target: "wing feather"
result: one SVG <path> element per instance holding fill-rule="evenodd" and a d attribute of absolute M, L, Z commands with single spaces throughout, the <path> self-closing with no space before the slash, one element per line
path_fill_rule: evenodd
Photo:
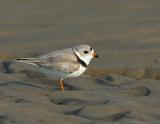
<path fill-rule="evenodd" d="M 61 61 L 63 62 L 48 63 L 39 63 L 38 65 L 43 68 L 50 69 L 48 70 L 53 70 L 57 72 L 72 73 L 77 70 L 79 69 L 80 65 L 78 62 L 74 62 L 70 61 L 71 62 L 64 61 L 66 62 Z"/>
<path fill-rule="evenodd" d="M 50 53 L 42 55 L 36 58 L 24 58 L 16 59 L 20 62 L 21 62 L 44 68 L 57 71 L 58 72 L 71 73 L 79 69 L 80 65 L 77 61 L 77 59 L 74 54 L 71 48 L 67 49 L 54 51 Z"/>

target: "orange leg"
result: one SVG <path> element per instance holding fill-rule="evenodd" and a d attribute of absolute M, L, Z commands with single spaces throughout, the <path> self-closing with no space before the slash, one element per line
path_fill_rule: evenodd
<path fill-rule="evenodd" d="M 62 91 L 64 91 L 64 82 L 62 78 L 59 82 L 59 89 Z"/>

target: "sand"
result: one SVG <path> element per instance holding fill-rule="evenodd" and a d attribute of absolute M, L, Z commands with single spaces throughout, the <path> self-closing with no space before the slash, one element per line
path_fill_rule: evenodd
<path fill-rule="evenodd" d="M 65 80 L 65 92 L 59 91 L 57 81 L 50 79 L 39 73 L 29 68 L 23 64 L 12 62 L 7 66 L 9 67 L 4 67 L 4 62 L 1 62 L 1 66 L 0 79 L 0 96 L 1 100 L 0 105 L 1 113 L 0 120 L 1 124 L 29 124 L 33 124 L 37 123 L 44 124 L 52 124 L 54 123 L 59 124 L 63 123 L 70 124 L 74 123 L 83 124 L 120 124 L 122 123 L 127 124 L 129 123 L 134 124 L 138 124 L 142 123 L 151 124 L 151 123 L 158 124 L 160 120 L 159 115 L 160 111 L 159 106 L 160 101 L 159 97 L 160 91 L 159 89 L 160 85 L 159 80 L 149 77 L 145 77 L 140 79 L 132 78 L 126 76 L 114 75 L 98 76 L 98 77 L 86 75 L 77 78 Z"/>
<path fill-rule="evenodd" d="M 63 0 L 55 0 L 35 1 L 25 0 L 21 1 L 17 0 L 4 0 L 0 6 L 0 99 L 0 124 L 33 124 L 37 123 L 42 124 L 60 124 L 64 123 L 73 124 L 122 124 L 159 124 L 160 118 L 159 100 L 160 88 L 160 41 L 160 28 L 159 24 L 160 20 L 160 1 L 154 0 L 147 0 L 143 1 L 135 0 L 111 0 L 78 0 L 80 1 L 71 0 L 67 1 Z M 50 51 L 74 46 L 83 43 L 91 44 L 99 55 L 99 59 L 92 61 L 86 73 L 82 76 L 78 78 L 70 79 L 65 79 L 65 91 L 61 93 L 58 89 L 56 80 L 52 80 L 37 72 L 31 67 L 14 62 L 14 59 L 21 57 L 33 57 Z"/>

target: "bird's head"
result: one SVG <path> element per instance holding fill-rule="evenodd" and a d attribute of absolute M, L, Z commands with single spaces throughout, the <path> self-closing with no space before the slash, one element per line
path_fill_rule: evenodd
<path fill-rule="evenodd" d="M 88 45 L 84 44 L 86 45 L 79 45 L 75 47 L 73 47 L 73 49 L 76 55 L 83 61 L 88 65 L 89 65 L 90 61 L 93 59 L 98 57 L 98 56 L 94 50 L 92 46 Z"/>

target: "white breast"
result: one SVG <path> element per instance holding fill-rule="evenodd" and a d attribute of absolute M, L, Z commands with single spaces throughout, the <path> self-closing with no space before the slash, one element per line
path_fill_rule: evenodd
<path fill-rule="evenodd" d="M 86 68 L 81 65 L 80 65 L 79 69 L 76 71 L 72 73 L 65 76 L 65 78 L 73 77 L 77 77 L 83 74 L 87 68 Z"/>

